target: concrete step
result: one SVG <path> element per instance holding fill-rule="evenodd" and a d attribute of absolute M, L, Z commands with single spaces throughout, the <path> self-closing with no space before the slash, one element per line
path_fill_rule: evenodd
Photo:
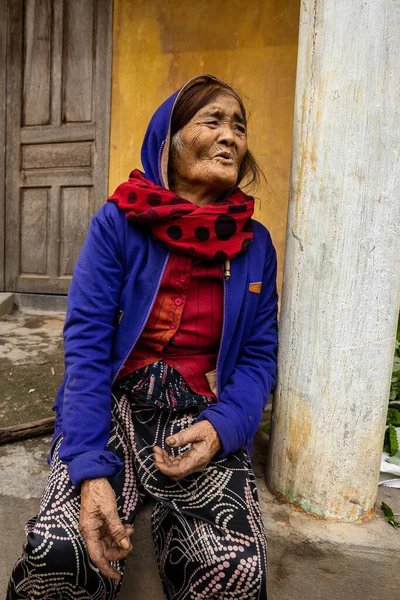
<path fill-rule="evenodd" d="M 67 295 L 31 294 L 7 292 L 0 292 L 0 317 L 9 314 L 15 308 L 25 313 L 40 313 L 49 314 L 53 313 L 65 315 L 67 304 Z"/>
<path fill-rule="evenodd" d="M 10 313 L 13 309 L 15 301 L 15 297 L 13 293 L 5 292 L 1 292 L 0 295 L 0 317 L 1 317 Z"/>

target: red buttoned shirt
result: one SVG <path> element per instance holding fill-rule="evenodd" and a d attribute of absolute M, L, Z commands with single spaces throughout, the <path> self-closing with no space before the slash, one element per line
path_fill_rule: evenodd
<path fill-rule="evenodd" d="M 119 379 L 145 366 L 161 360 L 173 367 L 183 376 L 191 388 L 198 394 L 213 396 L 205 375 L 216 368 L 217 355 L 221 339 L 223 312 L 223 288 L 221 263 L 206 261 L 179 253 L 171 252 L 155 303 L 141 336 L 119 374 Z"/>

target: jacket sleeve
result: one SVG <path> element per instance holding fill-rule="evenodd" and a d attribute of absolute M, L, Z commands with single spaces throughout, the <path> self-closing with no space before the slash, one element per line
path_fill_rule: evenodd
<path fill-rule="evenodd" d="M 248 337 L 242 347 L 233 372 L 227 383 L 220 392 L 218 402 L 212 405 L 200 414 L 199 420 L 207 419 L 213 425 L 220 437 L 223 448 L 218 457 L 222 458 L 244 446 L 251 448 L 251 441 L 256 431 L 269 396 L 276 382 L 277 352 L 278 337 L 277 330 L 277 302 L 276 279 L 277 267 L 275 250 L 271 242 L 271 248 L 264 269 L 262 289 L 257 312 Z"/>
<path fill-rule="evenodd" d="M 92 219 L 88 234 L 75 267 L 68 298 L 67 314 L 64 329 L 65 361 L 65 385 L 62 410 L 63 438 L 59 452 L 60 459 L 68 465 L 69 475 L 74 485 L 78 488 L 84 479 L 113 476 L 121 471 L 123 464 L 106 446 L 110 434 L 111 414 L 111 347 L 123 276 L 122 254 L 118 245 L 118 238 L 113 220 L 103 211 Z"/>

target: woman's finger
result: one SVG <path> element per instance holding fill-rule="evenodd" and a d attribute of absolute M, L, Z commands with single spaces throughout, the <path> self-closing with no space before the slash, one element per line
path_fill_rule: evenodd
<path fill-rule="evenodd" d="M 101 540 L 103 549 L 103 553 L 105 557 L 108 561 L 115 561 L 123 559 L 127 557 L 132 550 L 132 544 L 128 549 L 124 549 L 120 547 L 114 539 L 107 533 L 101 537 Z M 126 532 L 128 536 L 132 535 L 133 531 L 133 526 L 125 524 L 124 527 Z"/>
<path fill-rule="evenodd" d="M 182 460 L 183 455 L 179 455 L 175 457 L 169 455 L 166 451 L 162 450 L 160 454 L 160 452 L 154 452 L 154 454 L 153 455 L 156 467 L 163 472 L 161 467 L 165 466 L 179 462 Z"/>
<path fill-rule="evenodd" d="M 105 546 L 105 548 L 109 548 L 114 546 L 117 547 L 117 546 L 116 542 L 112 539 L 110 535 L 106 534 L 107 535 L 102 535 L 101 538 L 102 541 Z"/>
<path fill-rule="evenodd" d="M 164 462 L 165 459 L 164 452 L 159 446 L 154 446 L 153 448 L 153 452 L 154 458 L 161 462 Z"/>
<path fill-rule="evenodd" d="M 130 541 L 125 528 L 120 519 L 117 510 L 116 506 L 111 506 L 103 515 L 104 520 L 106 525 L 109 536 L 116 542 L 118 546 L 127 551 L 130 547 Z"/>
<path fill-rule="evenodd" d="M 154 450 L 153 455 L 156 463 L 164 463 L 168 464 L 172 462 L 170 461 L 177 460 L 181 460 L 181 459 L 183 455 L 179 455 L 175 457 L 170 455 L 164 450 L 158 447 L 154 447 L 153 450 Z"/>
<path fill-rule="evenodd" d="M 106 549 L 104 553 L 105 558 L 109 561 L 116 561 L 121 560 L 127 557 L 132 550 L 132 544 L 128 550 L 126 550 L 114 546 Z"/>
<path fill-rule="evenodd" d="M 190 426 L 186 429 L 181 431 L 166 438 L 165 443 L 170 447 L 180 447 L 193 442 L 200 441 L 204 438 L 204 431 L 201 423 L 197 423 Z"/>
<path fill-rule="evenodd" d="M 130 524 L 124 524 L 124 526 L 126 533 L 129 537 L 134 533 L 134 527 Z"/>
<path fill-rule="evenodd" d="M 189 450 L 182 455 L 175 457 L 169 457 L 170 461 L 156 462 L 156 465 L 162 473 L 174 480 L 182 479 L 192 473 L 200 471 L 208 464 L 208 460 L 203 456 L 194 450 Z"/>
<path fill-rule="evenodd" d="M 100 539 L 94 535 L 92 533 L 86 540 L 89 555 L 92 561 L 104 576 L 108 577 L 115 580 L 120 580 L 121 576 L 117 569 L 111 566 L 104 554 L 104 548 Z"/>

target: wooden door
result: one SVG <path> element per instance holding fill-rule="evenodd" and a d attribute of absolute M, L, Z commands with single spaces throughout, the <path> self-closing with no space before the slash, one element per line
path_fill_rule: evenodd
<path fill-rule="evenodd" d="M 7 106 L 5 221 L 5 291 L 63 294 L 67 292 L 75 263 L 86 234 L 90 217 L 105 200 L 107 193 L 112 31 L 112 0 L 6 0 L 8 25 L 6 90 Z"/>

